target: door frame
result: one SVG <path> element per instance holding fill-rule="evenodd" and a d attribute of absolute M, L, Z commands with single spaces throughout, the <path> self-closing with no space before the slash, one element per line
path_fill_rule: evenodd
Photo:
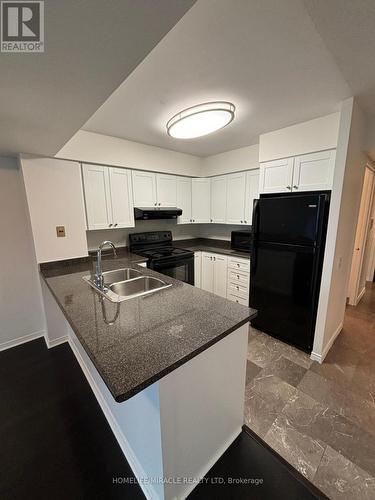
<path fill-rule="evenodd" d="M 366 289 L 359 290 L 361 273 L 364 262 L 364 258 L 365 246 L 369 229 L 369 225 L 371 214 L 371 210 L 374 196 L 375 186 L 375 174 L 374 167 L 370 164 L 366 164 L 365 174 L 362 189 L 361 199 L 356 230 L 355 243 L 353 253 L 348 291 L 349 304 L 355 306 L 359 303 Z"/>

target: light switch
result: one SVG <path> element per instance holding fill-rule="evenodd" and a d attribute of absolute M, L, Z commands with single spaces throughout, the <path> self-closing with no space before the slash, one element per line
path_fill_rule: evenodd
<path fill-rule="evenodd" d="M 64 237 L 66 236 L 65 231 L 65 226 L 56 226 L 56 229 L 57 237 Z"/>

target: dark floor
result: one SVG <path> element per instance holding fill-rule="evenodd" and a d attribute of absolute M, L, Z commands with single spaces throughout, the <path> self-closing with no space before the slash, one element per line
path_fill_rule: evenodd
<path fill-rule="evenodd" d="M 245 407 L 245 423 L 275 450 L 333 500 L 338 499 L 368 500 L 375 499 L 375 284 L 369 284 L 365 294 L 358 306 L 347 308 L 343 330 L 335 342 L 323 364 L 315 363 L 305 354 L 262 333 L 252 329 L 249 334 L 247 383 Z"/>
<path fill-rule="evenodd" d="M 113 483 L 113 478 L 130 478 L 134 477 L 80 368 L 67 344 L 48 350 L 41 339 L 0 353 L 0 500 L 35 499 L 130 499 L 145 498 L 137 485 Z M 316 498 L 320 496 L 300 474 L 294 471 L 252 435 L 244 431 L 223 456 L 193 493 L 191 498 L 204 499 L 271 499 L 280 497 L 299 500 Z M 248 483 L 232 484 L 229 478 L 246 479 Z"/>

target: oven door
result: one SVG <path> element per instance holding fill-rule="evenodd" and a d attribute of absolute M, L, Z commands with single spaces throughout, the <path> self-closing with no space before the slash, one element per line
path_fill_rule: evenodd
<path fill-rule="evenodd" d="M 194 285 L 194 255 L 177 259 L 176 258 L 156 260 L 150 262 L 149 267 L 154 270 L 160 273 L 171 277 L 184 282 Z"/>

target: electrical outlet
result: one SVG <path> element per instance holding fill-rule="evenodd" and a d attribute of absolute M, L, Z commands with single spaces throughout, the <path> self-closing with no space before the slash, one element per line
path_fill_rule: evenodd
<path fill-rule="evenodd" d="M 57 237 L 65 237 L 66 235 L 65 230 L 65 226 L 56 226 L 56 229 Z"/>

